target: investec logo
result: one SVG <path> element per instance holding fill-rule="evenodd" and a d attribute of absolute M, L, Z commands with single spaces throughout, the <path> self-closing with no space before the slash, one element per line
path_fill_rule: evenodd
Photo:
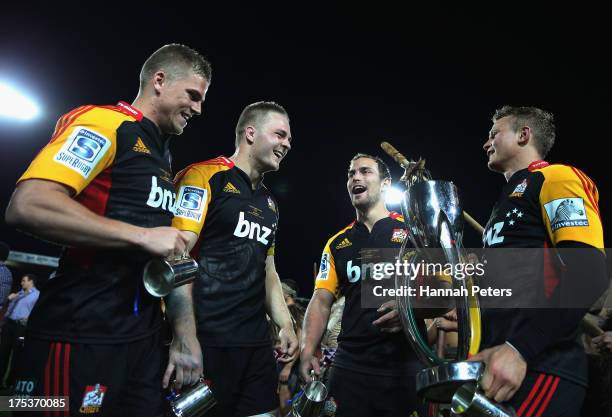
<path fill-rule="evenodd" d="M 269 244 L 268 238 L 272 231 L 270 228 L 261 225 L 255 222 L 250 221 L 245 219 L 244 212 L 240 212 L 238 222 L 234 231 L 234 235 L 241 238 L 243 237 L 247 237 L 250 239 L 255 239 L 265 245 Z"/>
<path fill-rule="evenodd" d="M 156 176 L 152 176 L 151 191 L 150 189 L 149 197 L 147 201 L 147 205 L 154 208 L 158 208 L 160 207 L 164 210 L 174 213 L 176 208 L 176 194 L 172 191 L 163 188 L 158 185 Z"/>

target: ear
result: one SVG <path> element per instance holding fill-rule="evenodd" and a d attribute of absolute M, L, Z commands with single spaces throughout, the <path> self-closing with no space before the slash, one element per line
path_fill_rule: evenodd
<path fill-rule="evenodd" d="M 524 146 L 528 144 L 532 139 L 532 131 L 530 127 L 528 126 L 523 126 L 519 131 L 518 143 L 520 146 Z"/>
<path fill-rule="evenodd" d="M 161 94 L 161 91 L 168 81 L 166 76 L 164 72 L 160 70 L 153 75 L 153 88 L 156 94 L 157 95 Z"/>
<path fill-rule="evenodd" d="M 383 193 L 388 190 L 391 186 L 391 180 L 390 178 L 386 178 L 382 181 L 381 186 L 381 192 L 383 192 Z"/>
<path fill-rule="evenodd" d="M 253 144 L 255 140 L 255 138 L 256 130 L 254 126 L 247 126 L 245 129 L 245 137 L 248 144 Z"/>

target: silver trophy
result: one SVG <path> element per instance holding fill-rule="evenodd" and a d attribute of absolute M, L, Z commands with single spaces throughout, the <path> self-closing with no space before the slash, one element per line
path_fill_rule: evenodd
<path fill-rule="evenodd" d="M 208 385 L 207 385 L 202 378 L 197 384 L 180 393 L 172 393 L 170 399 L 168 417 L 199 417 L 204 416 L 206 412 L 216 405 L 216 401 Z"/>
<path fill-rule="evenodd" d="M 484 363 L 465 361 L 469 356 L 478 353 L 481 333 L 480 310 L 477 297 L 471 296 L 472 281 L 470 277 L 461 279 L 451 276 L 450 285 L 456 295 L 449 300 L 446 310 L 456 308 L 458 327 L 458 342 L 456 359 L 451 361 L 434 352 L 420 333 L 417 318 L 418 313 L 414 299 L 408 295 L 396 297 L 403 329 L 417 356 L 427 367 L 416 375 L 417 394 L 432 403 L 451 404 L 452 412 L 474 417 L 481 416 L 514 417 L 514 410 L 503 407 L 488 399 L 478 390 L 478 382 L 484 370 Z M 452 182 L 431 180 L 431 175 L 424 167 L 425 161 L 409 162 L 388 143 L 382 147 L 407 170 L 401 180 L 407 185 L 402 202 L 402 210 L 409 239 L 414 248 L 409 248 L 405 239 L 399 255 L 401 261 L 439 263 L 455 265 L 464 264 L 466 260 L 462 244 L 464 215 L 456 186 Z M 403 275 L 396 275 L 395 280 L 396 289 L 407 288 L 416 288 L 417 281 Z M 430 311 L 440 311 L 439 305 Z"/>
<path fill-rule="evenodd" d="M 152 295 L 156 297 L 162 297 L 168 295 L 174 288 L 188 283 L 194 281 L 197 276 L 199 267 L 197 262 L 192 258 L 187 255 L 172 259 L 153 258 L 145 265 L 143 273 L 143 280 L 146 290 Z"/>
<path fill-rule="evenodd" d="M 313 380 L 306 384 L 299 396 L 293 400 L 290 412 L 288 413 L 286 417 L 320 417 L 323 410 L 328 393 L 327 388 L 323 382 L 319 381 L 313 373 L 311 373 Z"/>

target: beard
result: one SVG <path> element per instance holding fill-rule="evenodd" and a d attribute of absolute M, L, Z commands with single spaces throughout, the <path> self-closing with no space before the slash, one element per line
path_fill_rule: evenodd
<path fill-rule="evenodd" d="M 368 194 L 367 198 L 363 198 L 357 201 L 353 201 L 353 207 L 361 211 L 365 211 L 369 209 L 379 203 L 380 199 L 380 195 L 378 194 L 374 195 Z"/>

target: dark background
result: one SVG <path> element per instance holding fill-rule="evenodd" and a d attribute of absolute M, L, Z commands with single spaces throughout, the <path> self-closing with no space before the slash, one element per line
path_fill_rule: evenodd
<path fill-rule="evenodd" d="M 294 145 L 279 172 L 266 175 L 266 182 L 279 201 L 281 215 L 276 261 L 281 278 L 291 278 L 301 283 L 301 295 L 309 295 L 312 288 L 312 270 L 327 239 L 355 218 L 345 188 L 347 163 L 356 152 L 381 154 L 379 142 L 387 139 L 409 158 L 425 157 L 435 178 L 454 180 L 463 193 L 465 209 L 484 224 L 505 179 L 488 171 L 482 146 L 487 136 L 493 111 L 505 104 L 538 106 L 553 112 L 557 121 L 557 142 L 547 160 L 575 165 L 585 171 L 598 185 L 606 236 L 610 233 L 610 212 L 607 142 L 610 136 L 610 49 L 607 13 L 585 7 L 537 9 L 532 5 L 504 4 L 495 9 L 465 6 L 418 8 L 402 3 L 328 3 L 246 5 L 228 2 L 224 9 L 204 2 L 151 4 L 128 10 L 126 2 L 111 7 L 85 2 L 72 5 L 4 5 L 0 18 L 0 78 L 23 86 L 42 103 L 43 115 L 34 122 L 20 123 L 0 119 L 0 212 L 4 212 L 16 180 L 50 136 L 57 117 L 82 104 L 113 104 L 120 100 L 132 101 L 137 92 L 139 67 L 154 50 L 169 42 L 185 43 L 206 55 L 213 64 L 213 78 L 201 116 L 191 122 L 183 135 L 173 139 L 174 171 L 196 161 L 233 153 L 233 129 L 243 106 L 258 100 L 274 100 L 284 105 L 290 114 Z M 57 256 L 58 248 L 16 232 L 0 220 L 0 238 L 16 250 Z M 480 246 L 479 236 L 466 228 L 465 246 Z M 385 156 L 396 178 L 402 174 L 397 165 Z"/>

